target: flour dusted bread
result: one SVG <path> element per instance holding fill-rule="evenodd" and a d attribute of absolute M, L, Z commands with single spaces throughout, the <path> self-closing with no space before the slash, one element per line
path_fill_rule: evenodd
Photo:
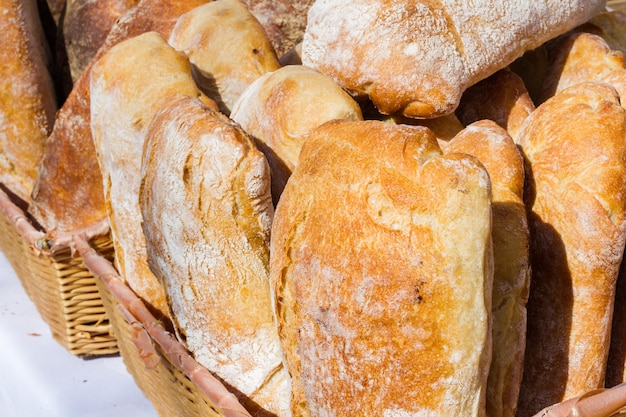
<path fill-rule="evenodd" d="M 289 377 L 282 363 L 282 355 L 270 299 L 269 272 L 269 239 L 274 210 L 271 202 L 269 168 L 263 155 L 241 128 L 222 114 L 209 108 L 196 99 L 184 98 L 163 108 L 155 117 L 149 128 L 142 167 L 141 205 L 150 266 L 165 286 L 178 333 L 197 361 L 216 375 L 237 394 L 241 403 L 255 416 L 287 416 L 289 403 Z"/>
<path fill-rule="evenodd" d="M 292 411 L 294 416 L 398 416 L 421 415 L 485 416 L 485 388 L 490 355 L 490 321 L 492 276 L 490 178 L 481 164 L 473 157 L 462 154 L 441 155 L 435 136 L 427 128 L 395 125 L 378 121 L 331 121 L 312 131 L 302 149 L 299 161 L 278 204 L 272 230 L 270 274 L 285 359 L 292 378 Z"/>
<path fill-rule="evenodd" d="M 484 0 L 469 2 L 460 0 L 441 2 L 422 0 L 401 1 L 365 0 L 318 0 L 309 9 L 307 26 L 303 41 L 302 62 L 334 78 L 344 87 L 356 96 L 368 96 L 383 114 L 400 113 L 410 117 L 431 117 L 451 113 L 456 107 L 465 89 L 508 65 L 524 53 L 581 24 L 603 9 L 605 0 L 572 0 L 548 2 L 496 2 Z"/>
<path fill-rule="evenodd" d="M 91 128 L 98 162 L 102 175 L 104 197 L 116 254 L 116 265 L 120 274 L 140 297 L 161 316 L 168 317 L 168 310 L 163 289 L 148 267 L 145 239 L 141 227 L 142 218 L 139 203 L 140 171 L 143 148 L 148 127 L 155 113 L 179 94 L 197 97 L 201 94 L 193 80 L 189 63 L 184 54 L 176 52 L 157 32 L 148 32 L 116 44 L 93 65 L 90 78 L 91 116 Z"/>
<path fill-rule="evenodd" d="M 491 178 L 492 190 L 492 234 L 494 258 L 494 270 L 492 304 L 493 335 L 492 346 L 492 356 L 487 387 L 487 416 L 515 417 L 522 376 L 527 320 L 526 309 L 530 276 L 529 247 L 529 230 L 523 197 L 524 179 L 524 161 L 514 141 L 503 127 L 490 120 L 483 120 L 472 123 L 448 142 L 445 151 L 464 153 L 475 156 L 486 168 Z"/>
<path fill-rule="evenodd" d="M 129 9 L 137 4 L 139 0 L 67 0 L 61 24 L 63 45 L 67 56 L 67 60 L 72 81 L 76 82 L 104 42 L 115 21 Z"/>
<path fill-rule="evenodd" d="M 102 175 L 98 169 L 91 131 L 89 105 L 90 65 L 85 69 L 57 114 L 53 129 L 47 141 L 45 150 L 39 166 L 29 211 L 47 232 L 47 238 L 60 245 L 70 240 L 72 233 L 85 233 L 89 236 L 105 233 L 109 229 L 102 185 Z M 136 7 L 131 8 L 118 19 L 109 32 L 105 41 L 92 60 L 96 60 L 117 43 L 149 31 L 157 31 L 167 40 L 178 17 L 190 9 L 206 2 L 206 0 L 141 0 Z"/>
<path fill-rule="evenodd" d="M 609 84 L 616 89 L 620 97 L 626 97 L 626 63 L 622 52 L 612 49 L 603 38 L 597 35 L 583 32 L 575 32 L 556 38 L 550 45 L 549 54 L 550 60 L 542 88 L 542 102 L 560 91 L 579 83 L 586 81 L 595 81 Z M 622 101 L 622 105 L 626 108 L 626 102 Z"/>
<path fill-rule="evenodd" d="M 288 178 L 297 163 L 301 147 L 308 134 L 315 128 L 327 121 L 335 119 L 362 120 L 363 116 L 359 105 L 329 77 L 301 65 L 290 65 L 262 76 L 247 88 L 236 103 L 230 117 L 238 123 L 257 141 L 257 145 L 266 155 L 272 171 L 272 193 L 274 201 L 277 202 Z"/>
<path fill-rule="evenodd" d="M 518 140 L 520 130 L 525 120 L 534 111 L 535 106 L 521 77 L 507 67 L 465 90 L 455 114 L 466 125 L 485 119 L 492 120 L 507 131 L 514 141 Z"/>
<path fill-rule="evenodd" d="M 54 86 L 48 69 L 51 57 L 44 35 L 35 0 L 0 0 L 0 30 L 3 38 L 0 44 L 0 106 L 0 182 L 23 200 L 28 202 L 36 179 L 38 163 L 44 151 L 46 138 L 52 128 L 55 112 L 57 108 Z"/>
<path fill-rule="evenodd" d="M 261 25 L 240 0 L 217 0 L 193 9 L 179 18 L 168 41 L 176 49 L 185 53 L 193 66 L 197 81 L 203 91 L 220 105 L 220 109 L 228 116 L 237 99 L 250 84 L 262 75 L 280 68 L 280 63 Z"/>
<path fill-rule="evenodd" d="M 605 84 L 585 82 L 563 90 L 537 108 L 529 118 L 521 134 L 520 144 L 527 159 L 525 198 L 531 235 L 531 265 L 532 273 L 528 309 L 527 347 L 518 416 L 530 416 L 547 406 L 603 386 L 608 351 L 616 281 L 624 249 L 626 222 L 626 115 L 613 88 Z"/>

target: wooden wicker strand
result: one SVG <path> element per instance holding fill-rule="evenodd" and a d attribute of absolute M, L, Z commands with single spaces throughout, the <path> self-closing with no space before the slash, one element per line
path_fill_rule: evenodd
<path fill-rule="evenodd" d="M 81 255 L 84 263 L 104 285 L 111 296 L 119 305 L 119 309 L 132 330 L 130 337 L 146 369 L 155 368 L 155 355 L 161 354 L 173 367 L 174 375 L 178 378 L 182 378 L 187 387 L 182 393 L 188 392 L 191 396 L 186 399 L 182 396 L 177 397 L 182 401 L 198 402 L 192 393 L 197 389 L 208 401 L 207 405 L 213 410 L 219 413 L 214 415 L 229 417 L 251 417 L 246 409 L 240 404 L 235 395 L 226 389 L 224 385 L 205 368 L 196 362 L 183 345 L 168 331 L 161 324 L 149 311 L 143 302 L 123 281 L 111 263 L 99 255 L 97 251 L 89 245 L 84 237 L 76 236 L 74 241 L 75 246 Z M 159 349 L 155 349 L 149 341 L 155 341 Z M 182 403 L 182 410 L 188 410 Z"/>

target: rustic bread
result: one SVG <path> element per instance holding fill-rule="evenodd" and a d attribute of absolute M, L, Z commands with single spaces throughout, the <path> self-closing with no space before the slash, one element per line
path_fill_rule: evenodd
<path fill-rule="evenodd" d="M 505 129 L 516 143 L 518 140 L 521 127 L 526 119 L 534 110 L 535 106 L 529 94 L 521 77 L 507 67 L 472 86 L 465 91 L 455 113 L 461 122 L 466 125 L 485 119 L 492 120 Z"/>
<path fill-rule="evenodd" d="M 183 52 L 188 56 L 194 70 L 195 77 L 200 87 L 207 95 L 218 103 L 222 111 L 228 116 L 235 102 L 241 94 L 251 83 L 262 75 L 280 68 L 280 63 L 261 25 L 240 0 L 220 0 L 210 2 L 183 14 L 178 20 L 169 39 L 169 43 L 176 49 Z"/>
<path fill-rule="evenodd" d="M 614 89 L 605 84 L 584 82 L 563 90 L 537 108 L 529 117 L 520 135 L 520 144 L 527 160 L 525 198 L 531 235 L 531 282 L 528 306 L 528 325 L 524 372 L 518 411 L 519 416 L 530 416 L 547 406 L 585 393 L 603 386 L 610 336 L 616 281 L 624 250 L 626 223 L 626 116 Z"/>
<path fill-rule="evenodd" d="M 0 31 L 3 37 L 0 47 L 0 104 L 0 172 L 0 183 L 7 187 L 25 202 L 29 202 L 37 175 L 38 162 L 44 151 L 46 138 L 52 128 L 57 107 L 54 87 L 49 70 L 51 56 L 45 39 L 35 0 L 0 0 Z"/>
<path fill-rule="evenodd" d="M 98 165 L 90 126 L 89 67 L 84 70 L 67 99 L 57 114 L 53 129 L 48 139 L 43 157 L 40 163 L 29 212 L 47 230 L 47 238 L 58 246 L 69 242 L 73 233 L 85 233 L 87 237 L 108 232 L 108 222 L 102 186 L 102 176 L 99 170 L 94 168 Z M 177 19 L 180 15 L 199 5 L 204 3 L 208 0 L 141 0 L 137 6 L 128 10 L 112 27 L 104 43 L 92 61 L 97 59 L 114 45 L 121 41 L 149 31 L 157 31 L 167 40 Z"/>
<path fill-rule="evenodd" d="M 574 32 L 559 37 L 550 43 L 549 54 L 550 61 L 542 87 L 542 96 L 540 100 L 544 101 L 560 91 L 581 82 L 588 81 L 595 81 L 610 84 L 616 89 L 620 97 L 626 97 L 626 63 L 622 52 L 612 49 L 601 36 L 583 32 Z M 622 105 L 626 108 L 626 101 L 622 100 Z"/>
<path fill-rule="evenodd" d="M 405 124 L 417 126 L 423 126 L 428 128 L 434 133 L 441 148 L 445 149 L 446 144 L 465 128 L 465 127 L 455 114 L 452 114 L 429 119 L 417 119 L 409 118 L 399 115 L 383 116 L 379 119 L 390 123 L 401 124 Z M 366 118 L 368 119 L 372 116 L 370 112 Z M 378 120 L 377 116 L 374 120 Z"/>
<path fill-rule="evenodd" d="M 264 153 L 270 165 L 272 174 L 272 193 L 274 202 L 277 202 L 288 178 L 297 163 L 300 150 L 303 143 L 310 131 L 327 121 L 335 119 L 358 120 L 364 119 L 358 104 L 330 78 L 311 69 L 300 65 L 289 65 L 260 77 L 246 89 L 235 104 L 230 117 L 239 124 L 257 141 L 257 145 Z"/>
<path fill-rule="evenodd" d="M 163 289 L 148 267 L 145 239 L 141 227 L 142 218 L 139 203 L 140 172 L 143 148 L 148 127 L 155 113 L 179 94 L 197 97 L 201 94 L 192 77 L 189 62 L 183 54 L 176 51 L 156 32 L 147 32 L 116 44 L 97 60 L 92 67 L 90 76 L 91 126 L 97 159 L 102 175 L 104 197 L 116 256 L 116 267 L 131 289 L 162 317 L 168 317 L 168 310 Z"/>
<path fill-rule="evenodd" d="M 508 65 L 524 53 L 588 20 L 605 7 L 605 0 L 570 0 L 554 2 L 495 2 L 484 0 L 469 2 L 458 0 L 445 3 L 421 0 L 402 1 L 398 0 L 319 0 L 310 7 L 302 49 L 302 62 L 330 76 L 356 96 L 368 96 L 383 114 L 400 113 L 410 117 L 435 117 L 453 112 L 465 89 Z"/>
<path fill-rule="evenodd" d="M 475 158 L 462 154 L 441 155 L 435 136 L 425 127 L 403 126 L 377 121 L 337 121 L 328 122 L 313 131 L 305 142 L 298 163 L 277 206 L 272 229 L 270 275 L 283 350 L 292 380 L 292 411 L 294 416 L 399 416 L 420 415 L 485 416 L 485 388 L 490 355 L 490 320 L 492 275 L 490 181 L 485 169 Z"/>
<path fill-rule="evenodd" d="M 488 416 L 515 417 L 522 376 L 526 331 L 526 307 L 530 278 L 529 243 L 529 230 L 523 197 L 524 179 L 524 160 L 514 141 L 503 127 L 490 120 L 481 120 L 473 123 L 456 135 L 446 146 L 445 151 L 464 153 L 475 156 L 485 167 L 490 176 L 492 185 L 492 234 L 494 258 L 494 270 L 492 304 L 492 357 L 487 386 L 486 404 Z"/>
<path fill-rule="evenodd" d="M 268 36 L 279 58 L 301 41 L 306 27 L 308 10 L 314 2 L 314 0 L 243 0 L 249 9 L 260 22 Z"/>
<path fill-rule="evenodd" d="M 61 22 L 62 38 L 72 81 L 76 82 L 81 74 L 90 62 L 104 42 L 110 30 L 116 21 L 120 17 L 129 9 L 137 4 L 139 0 L 67 0 L 64 14 Z"/>
<path fill-rule="evenodd" d="M 255 416 L 287 416 L 289 405 L 289 377 L 282 363 L 282 354 L 271 306 L 269 280 L 269 247 L 270 231 L 274 210 L 271 202 L 269 168 L 265 159 L 242 129 L 222 114 L 209 108 L 196 99 L 185 98 L 168 105 L 158 112 L 148 130 L 142 168 L 141 205 L 150 266 L 165 286 L 178 333 L 197 361 L 211 371 L 236 393 L 241 403 Z"/>

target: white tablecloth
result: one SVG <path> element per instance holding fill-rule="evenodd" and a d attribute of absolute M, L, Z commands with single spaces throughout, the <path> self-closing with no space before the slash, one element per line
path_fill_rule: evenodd
<path fill-rule="evenodd" d="M 53 339 L 49 328 L 38 314 L 33 303 L 26 295 L 21 284 L 4 255 L 0 251 L 0 416 L 8 417 L 156 417 L 155 410 L 136 385 L 119 356 L 84 359 L 72 355 Z"/>

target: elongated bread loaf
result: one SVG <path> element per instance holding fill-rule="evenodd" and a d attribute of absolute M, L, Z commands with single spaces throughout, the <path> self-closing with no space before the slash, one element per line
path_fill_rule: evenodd
<path fill-rule="evenodd" d="M 530 278 L 529 243 L 529 230 L 523 197 L 524 179 L 524 161 L 514 141 L 503 127 L 490 120 L 481 120 L 473 123 L 455 136 L 446 146 L 445 151 L 464 153 L 475 156 L 486 168 L 490 176 L 492 185 L 492 213 L 493 221 L 492 234 L 494 258 L 494 273 L 492 303 L 493 336 L 492 345 L 492 356 L 487 387 L 486 403 L 488 416 L 515 417 L 522 376 L 527 321 L 526 308 Z"/>
<path fill-rule="evenodd" d="M 433 133 L 428 128 L 396 125 L 377 121 L 331 121 L 312 131 L 302 149 L 299 162 L 290 178 L 277 207 L 272 232 L 270 274 L 285 359 L 292 378 L 292 411 L 294 416 L 412 416 L 416 415 L 485 416 L 485 391 L 490 354 L 490 323 L 492 274 L 490 177 L 474 157 L 462 154 L 442 155 Z"/>
<path fill-rule="evenodd" d="M 264 152 L 272 170 L 272 193 L 274 202 L 277 202 L 288 179 L 298 160 L 301 147 L 307 136 L 313 129 L 332 119 L 363 120 L 363 115 L 358 104 L 330 78 L 311 69 L 300 65 L 290 65 L 260 77 L 246 89 L 234 106 L 231 118 L 242 126 L 256 141 L 260 149 Z"/>
<path fill-rule="evenodd" d="M 29 202 L 37 175 L 38 163 L 44 151 L 46 138 L 52 128 L 57 107 L 55 91 L 49 70 L 51 55 L 47 45 L 37 9 L 35 0 L 0 0 L 0 32 L 3 38 L 0 44 L 0 106 L 0 183 L 7 187 L 25 202 Z"/>
<path fill-rule="evenodd" d="M 261 25 L 240 0 L 220 0 L 210 2 L 183 14 L 178 20 L 169 39 L 169 43 L 176 49 L 185 53 L 191 62 L 195 77 L 200 87 L 207 95 L 218 103 L 222 111 L 228 116 L 237 99 L 250 84 L 262 75 L 280 68 L 280 63 Z"/>
<path fill-rule="evenodd" d="M 616 282 L 626 238 L 626 111 L 621 107 L 615 90 L 606 84 L 586 82 L 565 89 L 538 107 L 529 118 L 521 133 L 520 144 L 527 159 L 525 198 L 531 235 L 531 265 L 532 273 L 528 309 L 528 327 L 524 372 L 518 416 L 530 416 L 547 406 L 585 393 L 603 386 L 608 352 Z"/>
<path fill-rule="evenodd" d="M 90 65 L 83 72 L 56 117 L 53 129 L 48 139 L 44 153 L 40 163 L 29 212 L 47 232 L 47 238 L 60 245 L 70 240 L 72 233 L 85 233 L 89 236 L 108 232 L 108 222 L 102 186 L 102 175 L 98 169 L 94 169 L 98 164 L 92 139 L 90 120 Z M 96 60 L 113 46 L 121 41 L 149 31 L 159 32 L 164 38 L 168 38 L 177 19 L 180 15 L 199 5 L 204 3 L 208 0 L 141 0 L 137 6 L 128 10 L 112 27 L 104 43 L 92 61 Z"/>
<path fill-rule="evenodd" d="M 432 1 L 427 0 L 317 0 L 310 9 L 302 50 L 302 64 L 315 68 L 337 80 L 342 86 L 357 96 L 369 96 L 382 113 L 401 113 L 410 117 L 432 117 L 453 112 L 465 89 L 508 65 L 525 52 L 585 22 L 605 7 L 605 0 L 524 1 L 518 2 L 482 0 L 469 2 L 462 0 Z"/>
<path fill-rule="evenodd" d="M 92 133 L 98 164 L 102 173 L 104 197 L 116 255 L 115 263 L 120 274 L 134 291 L 161 317 L 168 317 L 168 310 L 163 289 L 148 267 L 145 239 L 141 227 L 142 218 L 139 203 L 140 172 L 143 148 L 148 127 L 155 113 L 178 95 L 197 97 L 201 94 L 192 78 L 190 64 L 184 55 L 175 51 L 157 32 L 147 32 L 117 44 L 95 62 L 91 69 L 90 86 Z"/>
<path fill-rule="evenodd" d="M 142 169 L 141 205 L 150 266 L 164 284 L 178 332 L 197 361 L 219 377 L 237 394 L 241 403 L 255 416 L 287 416 L 289 407 L 289 377 L 282 363 L 282 354 L 270 300 L 269 271 L 269 249 L 270 231 L 274 210 L 271 202 L 269 168 L 264 157 L 241 128 L 219 112 L 213 111 L 196 99 L 185 98 L 165 107 L 155 117 L 148 131 Z"/>

